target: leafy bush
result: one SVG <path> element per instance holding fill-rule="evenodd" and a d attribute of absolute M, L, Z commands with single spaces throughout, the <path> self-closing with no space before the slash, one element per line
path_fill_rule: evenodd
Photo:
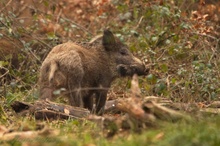
<path fill-rule="evenodd" d="M 142 79 L 141 85 L 146 95 L 156 95 L 168 97 L 176 101 L 182 101 L 186 102 L 193 101 L 208 101 L 217 99 L 219 95 L 219 88 L 220 86 L 217 78 L 219 74 L 219 68 L 218 70 L 219 63 L 217 53 L 219 41 L 217 36 L 217 32 L 206 18 L 206 15 L 202 15 L 197 11 L 190 12 L 189 9 L 182 11 L 178 8 L 184 3 L 180 2 L 176 4 L 168 1 L 161 4 L 148 1 L 138 3 L 134 2 L 127 6 L 122 4 L 118 6 L 118 9 L 125 18 L 129 12 L 132 16 L 127 20 L 122 29 L 124 34 L 129 36 L 131 49 L 138 55 L 142 57 L 142 59 L 147 61 L 146 63 L 151 65 L 151 74 L 146 77 L 144 82 Z"/>

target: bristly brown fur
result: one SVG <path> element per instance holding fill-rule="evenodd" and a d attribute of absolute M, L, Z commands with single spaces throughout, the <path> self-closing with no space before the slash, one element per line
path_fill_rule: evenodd
<path fill-rule="evenodd" d="M 106 30 L 102 36 L 98 38 L 87 43 L 82 44 L 70 42 L 65 43 L 54 47 L 48 55 L 41 66 L 39 82 L 40 88 L 40 97 L 44 99 L 47 98 L 51 100 L 54 96 L 53 92 L 61 88 L 66 88 L 65 96 L 67 96 L 71 105 L 81 107 L 85 107 L 91 110 L 93 109 L 93 94 L 95 94 L 96 104 L 96 112 L 102 113 L 105 103 L 108 89 L 110 88 L 111 83 L 116 77 L 123 76 L 127 76 L 136 73 L 140 75 L 146 74 L 145 70 L 146 68 L 140 60 L 136 58 L 128 51 L 127 47 L 118 40 L 114 36 L 110 31 Z M 123 73 L 119 72 L 123 69 Z"/>

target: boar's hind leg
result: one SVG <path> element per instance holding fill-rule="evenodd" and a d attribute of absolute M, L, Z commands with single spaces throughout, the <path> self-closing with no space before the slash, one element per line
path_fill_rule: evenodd
<path fill-rule="evenodd" d="M 78 79 L 76 80 L 69 80 L 68 82 L 69 100 L 70 105 L 78 107 L 83 107 L 82 95 L 81 88 L 81 81 L 79 77 L 75 79 Z"/>
<path fill-rule="evenodd" d="M 107 94 L 107 90 L 100 90 L 96 92 L 96 112 L 97 114 L 102 115 L 104 112 L 104 107 L 106 102 Z"/>
<path fill-rule="evenodd" d="M 49 99 L 47 100 L 52 100 L 53 94 L 53 89 L 48 87 L 41 87 L 40 92 L 40 99 L 44 100 Z"/>

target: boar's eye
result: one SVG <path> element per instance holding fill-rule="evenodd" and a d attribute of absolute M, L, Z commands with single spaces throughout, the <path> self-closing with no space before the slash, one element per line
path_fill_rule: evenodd
<path fill-rule="evenodd" d="M 128 55 L 128 51 L 125 49 L 120 49 L 119 51 L 121 55 Z"/>

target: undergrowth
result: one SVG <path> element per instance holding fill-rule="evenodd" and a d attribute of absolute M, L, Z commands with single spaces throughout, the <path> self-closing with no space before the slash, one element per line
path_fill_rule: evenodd
<path fill-rule="evenodd" d="M 146 144 L 151 146 L 155 145 L 166 146 L 166 145 L 173 146 L 180 145 L 197 146 L 205 146 L 210 145 L 215 146 L 219 145 L 220 141 L 219 132 L 218 130 L 220 126 L 219 121 L 220 116 L 211 116 L 211 118 L 207 118 L 204 120 L 199 119 L 191 121 L 180 121 L 176 123 L 164 122 L 158 122 L 158 127 L 150 128 L 138 134 L 131 131 L 118 131 L 117 135 L 113 137 L 106 138 L 106 131 L 102 129 L 97 125 L 91 122 L 87 121 L 70 120 L 62 121 L 54 121 L 52 122 L 48 121 L 43 122 L 35 121 L 25 118 L 14 124 L 10 126 L 19 131 L 38 130 L 43 128 L 41 127 L 47 125 L 44 129 L 45 132 L 39 132 L 40 134 L 36 137 L 28 139 L 14 139 L 0 142 L 1 145 L 20 145 L 24 144 L 31 145 L 35 144 L 36 145 L 75 145 L 80 146 L 87 145 L 108 146 L 112 145 L 129 146 L 141 146 Z M 51 129 L 49 130 L 45 130 L 46 129 Z"/>

